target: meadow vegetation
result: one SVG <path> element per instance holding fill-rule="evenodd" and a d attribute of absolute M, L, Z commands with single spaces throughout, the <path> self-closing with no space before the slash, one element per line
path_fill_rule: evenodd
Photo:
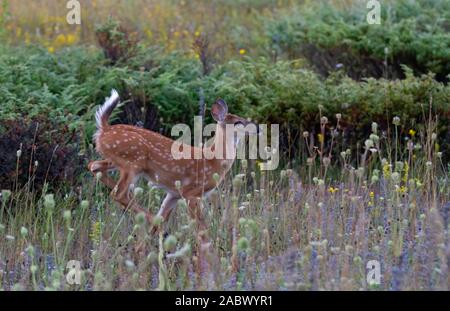
<path fill-rule="evenodd" d="M 365 4 L 360 1 L 223 0 L 167 1 L 91 1 L 82 6 L 83 25 L 70 27 L 65 21 L 65 1 L 39 1 L 27 2 L 2 0 L 0 16 L 0 190 L 0 289 L 7 290 L 181 290 L 252 290 L 449 290 L 450 278 L 449 213 L 450 89 L 448 84 L 450 45 L 448 0 L 388 1 L 383 5 L 383 25 L 372 26 L 365 23 Z M 109 198 L 109 191 L 85 169 L 88 161 L 96 158 L 92 138 L 95 129 L 94 112 L 113 87 L 120 92 L 122 104 L 113 115 L 113 123 L 134 124 L 169 135 L 173 124 L 191 123 L 203 102 L 208 106 L 219 97 L 226 99 L 231 111 L 261 123 L 280 124 L 281 164 L 277 171 L 261 171 L 259 161 L 237 161 L 227 178 L 203 204 L 212 245 L 208 271 L 199 274 L 195 224 L 189 217 L 184 199 L 179 201 L 175 214 L 159 236 L 151 236 L 145 217 L 125 212 Z M 164 192 L 142 182 L 133 192 L 134 198 L 156 214 Z M 71 259 L 82 262 L 82 281 L 79 286 L 66 283 L 67 264 Z M 382 284 L 368 285 L 366 263 L 372 259 L 381 262 Z"/>

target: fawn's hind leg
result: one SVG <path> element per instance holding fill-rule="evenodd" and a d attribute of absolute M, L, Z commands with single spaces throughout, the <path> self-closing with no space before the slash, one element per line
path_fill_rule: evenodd
<path fill-rule="evenodd" d="M 120 176 L 119 180 L 115 186 L 114 186 L 111 194 L 114 199 L 123 206 L 125 210 L 130 209 L 137 213 L 143 212 L 146 216 L 147 220 L 151 223 L 154 217 L 148 211 L 144 209 L 137 203 L 132 199 L 130 191 L 130 187 L 134 180 L 135 180 L 136 174 L 130 173 L 124 170 L 120 170 Z"/>

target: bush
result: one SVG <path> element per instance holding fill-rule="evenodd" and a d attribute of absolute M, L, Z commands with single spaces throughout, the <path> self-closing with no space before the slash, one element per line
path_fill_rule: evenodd
<path fill-rule="evenodd" d="M 119 90 L 122 102 L 126 103 L 126 113 L 122 113 L 118 108 L 115 112 L 120 118 L 115 122 L 136 124 L 140 120 L 148 128 L 159 130 L 160 123 L 167 128 L 174 119 L 183 122 L 190 121 L 196 105 L 195 94 L 199 92 L 196 85 L 198 77 L 202 76 L 200 66 L 196 60 L 186 58 L 183 54 L 175 52 L 164 57 L 159 49 L 143 49 L 125 63 L 109 66 L 109 61 L 97 50 L 90 50 L 81 47 L 66 49 L 52 55 L 42 48 L 4 48 L 4 52 L 0 56 L 0 100 L 2 104 L 0 112 L 0 121 L 15 119 L 24 115 L 30 118 L 46 115 L 56 122 L 84 132 L 89 140 L 82 143 L 88 143 L 95 130 L 94 115 L 96 107 L 102 103 L 113 87 Z"/>
<path fill-rule="evenodd" d="M 4 122 L 0 129 L 0 189 L 11 189 L 16 186 L 20 189 L 25 186 L 29 189 L 41 189 L 44 184 L 61 186 L 61 183 L 72 184 L 76 182 L 80 173 L 84 171 L 84 160 L 79 154 L 80 150 L 77 144 L 79 140 L 77 132 L 69 130 L 68 126 L 63 126 L 43 117 L 30 120 L 12 120 Z"/>
<path fill-rule="evenodd" d="M 450 5 L 448 1 L 420 0 L 416 1 L 398 0 L 385 3 L 381 6 L 382 12 L 382 25 L 369 25 L 366 20 L 367 11 L 365 2 L 361 1 L 353 3 L 350 7 L 338 8 L 332 4 L 320 2 L 309 7 L 302 7 L 300 10 L 267 23 L 267 32 L 272 41 L 273 47 L 278 54 L 284 54 L 289 58 L 306 57 L 321 74 L 327 74 L 336 70 L 336 65 L 343 66 L 349 76 L 358 79 L 365 77 L 381 77 L 400 78 L 404 77 L 401 64 L 405 64 L 413 69 L 416 74 L 425 74 L 430 71 L 436 74 L 437 79 L 441 81 L 449 81 L 447 76 L 450 72 L 450 36 L 448 20 L 450 19 Z"/>
<path fill-rule="evenodd" d="M 295 155 L 302 138 L 302 131 L 312 131 L 318 133 L 320 115 L 329 117 L 332 126 L 336 113 L 342 114 L 341 126 L 344 133 L 345 148 L 352 146 L 356 149 L 357 143 L 365 140 L 373 122 L 379 123 L 381 129 L 388 130 L 395 115 L 401 117 L 404 135 L 412 128 L 422 128 L 428 114 L 430 101 L 432 101 L 432 114 L 439 116 L 439 135 L 447 142 L 440 147 L 448 151 L 450 110 L 450 86 L 435 81 L 432 74 L 415 77 L 411 70 L 405 67 L 405 80 L 368 79 L 360 83 L 347 77 L 341 72 L 335 73 L 323 81 L 314 72 L 300 68 L 298 62 L 280 61 L 274 64 L 264 60 L 257 61 L 249 59 L 247 61 L 230 63 L 216 79 L 217 83 L 210 89 L 216 94 L 227 99 L 232 109 L 261 122 L 281 124 L 283 145 L 287 149 L 292 148 L 290 154 Z"/>
<path fill-rule="evenodd" d="M 137 45 L 139 40 L 137 32 L 132 32 L 121 25 L 119 21 L 115 20 L 110 17 L 106 23 L 99 26 L 96 30 L 96 35 L 99 45 L 103 49 L 105 57 L 110 60 L 113 65 L 119 61 L 125 61 L 131 57 L 134 56 L 137 51 Z"/>
<path fill-rule="evenodd" d="M 217 67 L 207 76 L 203 75 L 202 67 L 199 61 L 181 52 L 165 54 L 157 48 L 140 49 L 135 55 L 124 62 L 111 66 L 98 50 L 76 49 L 67 49 L 52 55 L 41 49 L 24 49 L 16 48 L 0 55 L 0 100 L 3 104 L 0 113 L 0 120 L 12 120 L 24 115 L 30 118 L 45 115 L 55 124 L 83 134 L 80 143 L 82 148 L 87 149 L 95 130 L 94 113 L 97 106 L 102 103 L 113 87 L 119 90 L 124 107 L 114 110 L 113 123 L 139 124 L 147 128 L 169 134 L 171 126 L 177 123 L 193 124 L 193 116 L 199 113 L 199 101 L 203 97 L 208 107 L 220 96 L 229 103 L 230 111 L 251 117 L 260 122 L 282 124 L 281 144 L 293 157 L 298 153 L 302 130 L 317 131 L 321 112 L 331 120 L 337 112 L 343 115 L 341 124 L 346 144 L 354 146 L 363 141 L 373 122 L 378 122 L 383 130 L 388 130 L 393 116 L 399 116 L 406 131 L 411 127 L 417 128 L 424 119 L 424 113 L 432 97 L 433 113 L 440 116 L 439 134 L 443 138 L 448 138 L 449 132 L 448 123 L 449 117 L 450 87 L 433 79 L 433 74 L 414 76 L 413 71 L 404 66 L 404 80 L 368 79 L 359 82 L 347 77 L 341 70 L 324 79 L 307 68 L 301 60 L 272 62 L 264 58 L 244 57 Z M 443 150 L 449 149 L 447 145 L 441 145 Z M 212 121 L 207 112 L 207 123 Z"/>

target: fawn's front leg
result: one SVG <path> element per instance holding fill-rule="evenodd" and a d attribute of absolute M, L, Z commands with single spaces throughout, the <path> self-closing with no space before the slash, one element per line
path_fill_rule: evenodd
<path fill-rule="evenodd" d="M 107 160 L 102 160 L 98 161 L 94 161 L 89 163 L 88 165 L 88 169 L 92 172 L 95 177 L 97 173 L 101 173 L 100 181 L 104 184 L 109 188 L 112 189 L 115 187 L 116 183 L 112 178 L 108 176 L 108 170 L 114 169 L 115 168 L 111 161 Z"/>
<path fill-rule="evenodd" d="M 162 217 L 164 222 L 167 222 L 171 214 L 175 208 L 178 200 L 180 199 L 180 196 L 178 196 L 172 193 L 167 193 L 167 194 L 161 205 L 161 207 L 157 215 Z M 156 225 L 151 229 L 151 234 L 155 235 L 159 230 L 160 226 Z"/>
<path fill-rule="evenodd" d="M 206 257 L 209 257 L 209 259 L 215 259 L 215 254 L 210 250 L 211 246 L 211 243 L 208 236 L 208 228 L 206 224 L 204 216 L 202 212 L 201 207 L 202 200 L 198 197 L 191 197 L 187 198 L 188 202 L 188 212 L 190 217 L 196 221 L 197 237 L 197 254 L 198 262 L 197 269 L 199 272 L 199 277 L 202 272 L 211 268 L 207 260 L 206 262 Z"/>

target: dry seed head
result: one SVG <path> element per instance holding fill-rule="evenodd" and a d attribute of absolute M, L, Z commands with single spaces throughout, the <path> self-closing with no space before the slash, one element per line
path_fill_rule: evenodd
<path fill-rule="evenodd" d="M 33 246 L 31 245 L 29 245 L 26 249 L 27 254 L 31 257 L 33 257 L 33 256 L 35 252 L 35 250 Z"/>
<path fill-rule="evenodd" d="M 34 274 L 37 272 L 37 266 L 35 265 L 31 265 L 30 270 L 31 273 Z"/>
<path fill-rule="evenodd" d="M 357 176 L 360 178 L 362 178 L 364 176 L 365 168 L 363 167 L 359 167 L 356 172 Z"/>
<path fill-rule="evenodd" d="M 143 194 L 144 190 L 140 187 L 136 187 L 134 190 L 134 195 L 137 197 L 141 196 Z"/>
<path fill-rule="evenodd" d="M 97 174 L 96 172 L 96 178 L 98 182 L 102 177 L 102 172 L 98 172 Z"/>
<path fill-rule="evenodd" d="M 287 169 L 286 172 L 286 174 L 289 178 L 292 177 L 293 173 L 293 170 L 291 169 Z"/>
<path fill-rule="evenodd" d="M 26 238 L 28 234 L 28 230 L 24 227 L 21 227 L 21 228 L 20 232 L 22 237 L 25 238 Z"/>
<path fill-rule="evenodd" d="M 1 196 L 5 203 L 6 202 L 7 202 L 11 195 L 11 191 L 9 190 L 5 190 L 7 189 L 1 191 Z"/>
<path fill-rule="evenodd" d="M 63 217 L 65 221 L 70 221 L 71 217 L 71 211 L 69 210 L 65 210 L 63 214 Z"/>
<path fill-rule="evenodd" d="M 214 181 L 217 183 L 218 183 L 220 179 L 220 175 L 218 173 L 214 173 L 213 176 Z"/>
<path fill-rule="evenodd" d="M 54 195 L 52 194 L 46 194 L 44 198 L 44 207 L 47 209 L 52 210 L 55 206 Z"/>
<path fill-rule="evenodd" d="M 163 218 L 162 216 L 158 215 L 156 215 L 153 219 L 153 225 L 158 226 L 162 223 L 164 219 Z"/>
<path fill-rule="evenodd" d="M 243 181 L 241 176 L 237 175 L 236 174 L 235 179 L 234 177 L 232 184 L 233 182 L 233 187 L 238 188 L 242 185 Z"/>
<path fill-rule="evenodd" d="M 242 159 L 241 162 L 242 167 L 245 171 L 247 169 L 248 165 L 248 163 L 246 159 Z"/>
<path fill-rule="evenodd" d="M 128 269 L 134 269 L 135 265 L 133 261 L 129 260 L 127 260 L 125 261 L 125 265 L 126 265 Z"/>
<path fill-rule="evenodd" d="M 376 134 L 378 129 L 378 124 L 376 122 L 372 122 L 372 130 L 373 134 Z"/>
<path fill-rule="evenodd" d="M 173 252 L 175 250 L 177 242 L 177 238 L 173 235 L 169 235 L 165 240 L 163 246 L 164 246 L 164 250 L 169 252 Z"/>
<path fill-rule="evenodd" d="M 148 254 L 146 259 L 148 263 L 153 264 L 155 264 L 156 263 L 158 259 L 158 255 L 153 251 Z"/>
<path fill-rule="evenodd" d="M 175 182 L 175 186 L 177 190 L 180 190 L 181 188 L 181 181 L 180 180 L 176 180 Z"/>
<path fill-rule="evenodd" d="M 146 216 L 144 212 L 139 212 L 141 213 L 138 213 L 135 217 L 136 222 L 140 225 L 141 225 L 145 224 L 146 218 Z"/>
<path fill-rule="evenodd" d="M 177 206 L 180 208 L 187 208 L 187 203 L 185 199 L 180 199 L 179 201 L 178 199 Z"/>
<path fill-rule="evenodd" d="M 6 240 L 10 241 L 14 241 L 15 239 L 15 237 L 11 235 L 7 235 L 5 236 Z"/>
<path fill-rule="evenodd" d="M 398 185 L 400 182 L 400 174 L 397 172 L 393 172 L 391 176 L 391 178 L 394 183 L 394 184 Z"/>
<path fill-rule="evenodd" d="M 374 146 L 374 142 L 370 139 L 368 139 L 365 141 L 365 145 L 366 149 L 370 149 L 371 148 Z"/>
<path fill-rule="evenodd" d="M 85 200 L 83 200 L 80 205 L 82 209 L 87 209 L 89 206 L 89 201 Z"/>
<path fill-rule="evenodd" d="M 404 163 L 400 161 L 397 161 L 395 164 L 395 166 L 397 170 L 397 171 L 401 172 L 399 171 L 403 171 L 404 165 Z"/>
<path fill-rule="evenodd" d="M 377 143 L 379 140 L 379 136 L 375 134 L 371 134 L 369 137 L 369 139 L 373 141 L 375 143 Z"/>
<path fill-rule="evenodd" d="M 374 184 L 378 182 L 379 181 L 379 177 L 377 175 L 373 175 L 371 178 L 371 184 Z"/>
<path fill-rule="evenodd" d="M 239 250 L 241 251 L 245 251 L 247 250 L 249 246 L 249 242 L 247 238 L 245 237 L 241 237 L 238 241 L 237 245 Z"/>
<path fill-rule="evenodd" d="M 397 116 L 396 115 L 393 119 L 392 123 L 397 126 L 401 125 L 400 124 L 400 118 Z"/>

